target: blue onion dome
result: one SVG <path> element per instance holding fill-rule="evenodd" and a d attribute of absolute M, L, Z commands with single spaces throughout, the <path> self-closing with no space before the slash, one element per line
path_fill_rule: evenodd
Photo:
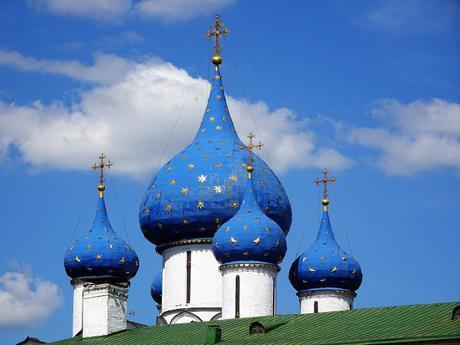
<path fill-rule="evenodd" d="M 362 281 L 362 274 L 360 266 L 356 260 L 349 254 L 342 249 L 337 243 L 334 236 L 328 213 L 328 199 L 323 198 L 323 212 L 319 231 L 316 239 L 312 246 L 295 260 L 291 267 L 289 274 L 290 282 L 298 292 L 316 290 L 344 290 L 352 292 L 356 291 L 359 287 Z"/>
<path fill-rule="evenodd" d="M 141 203 L 139 216 L 141 228 L 145 237 L 158 246 L 157 251 L 169 245 L 192 239 L 211 239 L 220 225 L 233 217 L 240 208 L 245 188 L 246 175 L 245 168 L 248 157 L 246 149 L 237 134 L 227 106 L 220 70 L 216 64 L 211 84 L 211 89 L 206 109 L 199 129 L 192 143 L 170 160 L 153 178 Z M 254 191 L 258 196 L 258 204 L 265 214 L 277 223 L 284 233 L 288 233 L 291 223 L 291 207 L 285 191 L 275 174 L 261 158 L 254 156 L 254 164 L 259 169 L 254 175 Z"/>
<path fill-rule="evenodd" d="M 212 240 L 212 246 L 213 252 L 217 260 L 222 264 L 244 262 L 256 262 L 273 264 L 277 264 L 283 260 L 287 248 L 285 236 L 280 226 L 270 218 L 264 214 L 260 208 L 255 196 L 255 190 L 253 180 L 249 171 L 249 176 L 241 207 L 234 216 L 220 227 L 215 234 Z M 252 170 L 252 165 L 247 168 Z"/>
<path fill-rule="evenodd" d="M 91 280 L 108 279 L 120 282 L 127 282 L 136 275 L 139 265 L 138 256 L 128 243 L 121 239 L 113 229 L 108 218 L 104 197 L 105 186 L 101 183 L 98 187 L 99 191 L 99 195 L 95 218 L 92 227 L 84 238 L 78 239 L 70 244 L 64 258 L 64 264 L 67 275 L 74 279 Z"/>
<path fill-rule="evenodd" d="M 153 299 L 157 304 L 161 304 L 162 302 L 162 271 L 159 271 L 155 276 L 152 283 L 151 288 L 151 295 Z"/>

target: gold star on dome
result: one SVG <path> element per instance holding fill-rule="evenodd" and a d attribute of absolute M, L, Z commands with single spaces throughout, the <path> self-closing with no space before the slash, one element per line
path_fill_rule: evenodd
<path fill-rule="evenodd" d="M 215 244 L 216 249 L 217 248 L 219 248 L 219 245 L 217 241 Z"/>
<path fill-rule="evenodd" d="M 228 226 L 223 230 L 226 232 L 228 232 L 230 229 L 230 227 Z"/>
<path fill-rule="evenodd" d="M 173 169 L 170 165 L 167 169 L 168 172 L 172 171 L 172 169 Z"/>
<path fill-rule="evenodd" d="M 322 283 L 326 282 L 326 280 L 327 279 L 323 278 L 321 279 L 320 280 L 321 284 Z"/>
<path fill-rule="evenodd" d="M 278 239 L 275 243 L 275 247 L 278 248 L 280 244 L 280 242 Z"/>
<path fill-rule="evenodd" d="M 147 216 L 150 215 L 150 210 L 151 209 L 147 208 L 146 207 L 145 212 Z"/>
<path fill-rule="evenodd" d="M 100 254 L 99 253 L 96 257 L 97 260 L 101 260 L 102 259 L 102 255 Z"/>
<path fill-rule="evenodd" d="M 232 208 L 237 209 L 238 209 L 239 205 L 237 201 L 234 201 L 232 204 Z"/>
<path fill-rule="evenodd" d="M 259 245 L 261 243 L 261 239 L 262 238 L 258 237 L 253 241 L 255 245 Z"/>
<path fill-rule="evenodd" d="M 207 107 L 206 112 L 210 112 L 210 108 L 208 108 Z"/>
<path fill-rule="evenodd" d="M 325 259 L 324 255 L 323 257 L 322 255 L 320 258 L 321 261 L 324 261 Z"/>
<path fill-rule="evenodd" d="M 222 118 L 223 123 L 224 122 L 228 119 L 224 116 Z"/>
<path fill-rule="evenodd" d="M 202 209 L 204 206 L 204 202 L 202 201 L 198 201 L 197 204 L 197 208 Z"/>
<path fill-rule="evenodd" d="M 222 193 L 222 186 L 218 185 L 217 185 L 213 187 L 215 188 L 214 189 L 215 193 Z"/>
<path fill-rule="evenodd" d="M 120 258 L 119 262 L 122 264 L 124 264 L 126 262 L 126 258 L 124 256 Z"/>
<path fill-rule="evenodd" d="M 312 273 L 317 271 L 312 267 L 310 267 L 309 266 L 308 271 Z"/>
<path fill-rule="evenodd" d="M 156 200 L 157 198 L 157 200 L 161 198 L 161 194 L 160 193 L 156 193 L 155 198 Z"/>
<path fill-rule="evenodd" d="M 216 218 L 215 221 L 217 225 L 218 223 L 219 227 L 221 223 L 221 219 L 220 218 Z"/>
<path fill-rule="evenodd" d="M 338 272 L 338 267 L 336 266 L 334 266 L 331 270 L 332 273 L 336 272 L 337 270 Z"/>
<path fill-rule="evenodd" d="M 308 259 L 305 257 L 304 257 L 302 258 L 302 262 L 304 262 Z"/>
<path fill-rule="evenodd" d="M 221 131 L 222 129 L 222 128 L 219 124 L 217 127 L 216 125 L 216 130 Z"/>
<path fill-rule="evenodd" d="M 251 254 L 247 251 L 245 251 L 245 253 L 244 251 L 242 255 L 244 256 L 248 256 Z"/>
<path fill-rule="evenodd" d="M 248 230 L 249 228 L 250 227 L 246 224 L 244 224 L 243 227 L 244 230 Z"/>
<path fill-rule="evenodd" d="M 201 131 L 201 133 L 205 133 L 205 128 L 202 128 Z"/>
<path fill-rule="evenodd" d="M 75 262 L 80 263 L 81 261 L 79 257 L 77 255 L 74 259 Z"/>
<path fill-rule="evenodd" d="M 198 180 L 200 183 L 204 183 L 206 181 L 207 177 L 208 176 L 206 176 L 202 174 L 203 175 L 198 176 Z"/>
<path fill-rule="evenodd" d="M 266 226 L 265 229 L 267 232 L 270 231 L 270 227 L 268 226 Z"/>
<path fill-rule="evenodd" d="M 169 203 L 165 206 L 165 210 L 167 211 L 171 211 L 172 209 L 172 205 L 173 204 Z"/>
<path fill-rule="evenodd" d="M 231 175 L 230 178 L 231 181 L 236 182 L 238 179 L 239 178 L 235 175 Z"/>
<path fill-rule="evenodd" d="M 217 162 L 213 164 L 215 165 L 214 166 L 217 168 L 222 167 L 222 163 L 221 162 Z"/>
<path fill-rule="evenodd" d="M 171 185 L 175 185 L 176 183 L 176 179 L 171 179 L 170 182 Z"/>
<path fill-rule="evenodd" d="M 110 243 L 109 245 L 109 249 L 113 249 L 114 248 L 113 244 Z"/>
<path fill-rule="evenodd" d="M 190 163 L 186 166 L 190 169 L 193 169 L 194 168 L 194 164 L 192 163 Z"/>
<path fill-rule="evenodd" d="M 216 117 L 212 116 L 209 118 L 210 122 L 214 122 L 215 118 Z"/>
<path fill-rule="evenodd" d="M 216 100 L 220 100 L 222 97 L 220 95 L 216 95 Z"/>
<path fill-rule="evenodd" d="M 86 249 L 91 249 L 92 247 L 92 245 L 91 244 L 87 244 L 86 247 Z"/>
<path fill-rule="evenodd" d="M 185 195 L 189 192 L 189 188 L 187 187 L 183 187 L 181 190 L 181 194 L 184 195 Z"/>
<path fill-rule="evenodd" d="M 182 223 L 184 225 L 188 225 L 189 223 L 190 222 L 186 219 L 184 219 Z"/>
<path fill-rule="evenodd" d="M 200 227 L 198 230 L 198 231 L 203 232 L 207 231 L 206 230 L 206 228 L 204 227 Z"/>
<path fill-rule="evenodd" d="M 233 245 L 239 242 L 233 237 L 231 237 L 230 240 L 231 244 Z"/>
<path fill-rule="evenodd" d="M 354 275 L 358 272 L 357 271 L 356 269 L 353 269 L 352 273 L 351 271 L 352 275 Z"/>

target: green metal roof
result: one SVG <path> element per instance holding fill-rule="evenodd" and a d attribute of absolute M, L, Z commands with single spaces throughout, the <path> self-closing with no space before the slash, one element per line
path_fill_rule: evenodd
<path fill-rule="evenodd" d="M 128 330 L 107 336 L 82 339 L 78 337 L 54 343 L 65 345 L 75 344 L 108 345 L 121 345 L 131 344 L 142 345 L 205 344 L 208 325 L 220 325 L 222 332 L 222 341 L 218 344 L 281 344 L 285 345 L 294 344 L 386 344 L 451 339 L 460 341 L 460 320 L 452 320 L 454 307 L 460 306 L 460 302 L 451 303 L 416 305 L 376 308 L 357 309 L 349 311 L 299 315 L 279 315 L 267 317 L 246 318 L 164 326 L 154 326 Z M 268 331 L 264 334 L 249 335 L 249 325 L 256 320 L 266 327 Z"/>

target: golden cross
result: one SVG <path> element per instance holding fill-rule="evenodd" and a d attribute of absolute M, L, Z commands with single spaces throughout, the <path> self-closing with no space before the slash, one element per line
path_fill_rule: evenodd
<path fill-rule="evenodd" d="M 221 62 L 220 54 L 221 56 L 222 49 L 219 43 L 219 37 L 227 35 L 230 31 L 227 27 L 224 27 L 225 24 L 222 22 L 219 15 L 216 15 L 215 20 L 209 31 L 205 35 L 210 39 L 214 38 L 215 39 L 215 43 L 213 49 L 213 55 L 220 58 L 220 62 L 216 64 L 218 64 Z M 213 58 L 213 63 L 214 61 L 214 56 Z"/>
<path fill-rule="evenodd" d="M 110 169 L 110 167 L 114 164 L 109 160 L 106 162 L 103 160 L 107 157 L 102 153 L 101 153 L 98 158 L 100 159 L 99 163 L 95 163 L 92 167 L 92 168 L 95 172 L 98 169 L 100 169 L 99 184 L 101 186 L 105 185 L 104 184 L 104 170 L 105 168 Z"/>
<path fill-rule="evenodd" d="M 253 159 L 253 150 L 256 149 L 260 149 L 264 146 L 263 145 L 259 140 L 259 144 L 254 144 L 253 140 L 255 136 L 251 131 L 250 133 L 247 137 L 249 140 L 248 146 L 247 144 L 246 147 L 242 147 L 243 149 L 247 149 L 248 151 L 248 161 L 246 169 L 249 173 L 249 177 L 251 178 L 251 174 L 254 169 L 252 165 Z"/>
<path fill-rule="evenodd" d="M 321 183 L 323 183 L 324 187 L 323 192 L 323 203 L 325 200 L 326 202 L 328 197 L 327 184 L 329 183 L 333 183 L 337 180 L 333 177 L 329 178 L 328 175 L 328 171 L 325 167 L 322 171 L 323 175 L 323 178 L 321 179 L 316 179 L 314 182 L 318 185 Z"/>

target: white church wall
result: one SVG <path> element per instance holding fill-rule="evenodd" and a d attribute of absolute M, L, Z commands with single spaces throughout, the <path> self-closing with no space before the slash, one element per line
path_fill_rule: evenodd
<path fill-rule="evenodd" d="M 348 310 L 352 309 L 352 305 L 354 300 L 354 294 L 341 291 L 331 290 L 324 291 L 313 291 L 306 293 L 299 293 L 300 307 L 300 314 L 315 313 L 315 301 L 317 304 L 318 312 L 324 312 L 339 311 Z"/>
<path fill-rule="evenodd" d="M 73 316 L 72 333 L 72 337 L 82 330 L 83 324 L 82 326 L 83 312 L 83 292 L 84 286 L 83 282 L 79 281 L 72 281 L 73 291 Z"/>
<path fill-rule="evenodd" d="M 102 284 L 91 284 L 85 287 L 83 291 L 83 337 L 88 337 L 105 335 L 126 329 L 127 303 L 127 298 L 128 288 L 106 283 Z"/>
<path fill-rule="evenodd" d="M 235 318 L 236 312 L 236 277 L 239 276 L 240 284 L 240 288 L 239 317 L 268 316 L 274 314 L 274 300 L 276 289 L 276 278 L 279 268 L 274 265 L 255 265 L 247 264 L 235 265 L 230 264 L 221 266 L 222 278 L 222 291 L 223 295 L 222 302 L 222 319 L 226 319 Z"/>
<path fill-rule="evenodd" d="M 219 265 L 212 252 L 211 244 L 192 244 L 168 248 L 162 252 L 163 258 L 162 313 L 161 315 L 169 324 L 174 317 L 185 310 L 189 310 L 200 317 L 201 321 L 208 321 L 221 311 L 221 276 L 218 269 Z M 191 266 L 190 269 L 190 301 L 187 303 L 187 252 L 190 251 Z"/>

